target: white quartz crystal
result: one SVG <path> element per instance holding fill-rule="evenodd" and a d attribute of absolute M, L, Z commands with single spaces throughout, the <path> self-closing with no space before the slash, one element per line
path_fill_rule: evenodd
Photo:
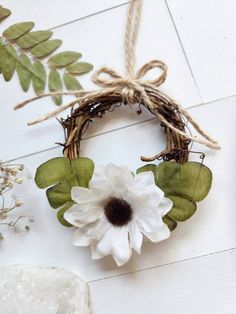
<path fill-rule="evenodd" d="M 89 308 L 88 286 L 85 282 L 75 275 L 65 270 L 57 268 L 42 268 L 33 266 L 15 265 L 0 267 L 0 313 L 3 314 L 86 314 L 90 313 Z"/>

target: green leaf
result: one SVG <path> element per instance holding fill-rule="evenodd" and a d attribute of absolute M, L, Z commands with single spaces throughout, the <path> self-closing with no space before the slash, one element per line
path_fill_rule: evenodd
<path fill-rule="evenodd" d="M 65 157 L 58 157 L 49 160 L 38 167 L 37 172 L 36 170 L 35 181 L 36 183 L 39 188 L 43 189 L 58 183 L 62 181 L 66 181 L 71 183 L 75 183 L 73 180 L 73 173 L 69 159 Z"/>
<path fill-rule="evenodd" d="M 212 174 L 209 168 L 205 166 L 200 163 L 194 162 L 187 162 L 181 166 L 177 162 L 168 161 L 167 162 L 163 162 L 158 165 L 157 176 L 156 175 L 157 184 L 165 193 L 167 195 L 177 195 L 184 196 L 196 202 L 198 202 L 205 198 L 209 192 L 211 186 L 212 180 Z"/>
<path fill-rule="evenodd" d="M 77 62 L 79 63 L 72 64 L 66 67 L 66 69 L 70 74 L 77 75 L 83 74 L 88 72 L 92 70 L 93 69 L 93 65 L 89 64 L 91 63 L 81 62 Z"/>
<path fill-rule="evenodd" d="M 8 57 L 8 53 L 7 50 L 6 50 L 4 45 L 2 41 L 0 44 L 0 69 L 1 73 L 3 68 L 4 67 L 6 58 Z"/>
<path fill-rule="evenodd" d="M 50 92 L 54 92 L 61 91 L 63 87 L 61 78 L 59 72 L 57 70 L 52 69 L 49 73 L 49 79 L 48 84 Z M 52 96 L 54 101 L 56 105 L 61 105 L 62 101 L 62 95 L 55 95 L 57 96 Z"/>
<path fill-rule="evenodd" d="M 53 208 L 57 208 L 65 206 L 58 211 L 58 218 L 61 223 L 64 224 L 64 220 L 63 215 L 66 210 L 73 205 L 71 198 L 71 187 L 80 185 L 78 186 L 88 187 L 89 182 L 92 176 L 94 168 L 94 164 L 93 161 L 87 158 L 78 158 L 71 161 L 65 157 L 60 157 L 49 160 L 38 167 L 35 177 L 35 181 L 38 187 L 42 189 L 47 188 L 47 196 L 50 204 Z"/>
<path fill-rule="evenodd" d="M 184 221 L 190 218 L 195 212 L 197 207 L 195 202 L 191 200 L 187 199 L 183 197 L 178 196 L 168 195 L 167 197 L 173 201 L 173 205 L 172 209 L 168 212 L 168 216 L 169 216 L 175 220 L 180 221 Z"/>
<path fill-rule="evenodd" d="M 11 13 L 11 11 L 9 9 L 5 8 L 4 9 L 1 5 L 0 8 L 0 22 L 10 15 Z"/>
<path fill-rule="evenodd" d="M 156 175 L 156 180 L 157 184 L 165 193 L 167 195 L 175 194 L 177 189 L 178 188 L 176 188 L 179 183 L 178 181 L 181 168 L 181 165 L 174 161 L 170 161 L 166 162 L 161 162 L 158 166 L 157 172 Z M 178 195 L 178 190 L 177 193 Z"/>
<path fill-rule="evenodd" d="M 31 67 L 32 67 L 30 59 L 24 54 L 22 54 L 18 57 L 18 61 L 16 65 L 16 69 L 22 88 L 25 92 L 28 91 L 30 84 L 32 75 L 31 72 Z"/>
<path fill-rule="evenodd" d="M 30 32 L 19 38 L 16 42 L 18 46 L 22 49 L 29 49 L 44 41 L 48 39 L 52 36 L 53 32 L 49 31 L 33 31 L 35 32 Z"/>
<path fill-rule="evenodd" d="M 66 202 L 71 200 L 71 185 L 66 181 L 61 181 L 61 182 L 51 187 L 46 191 L 47 197 L 52 208 L 58 208 L 65 204 Z"/>
<path fill-rule="evenodd" d="M 3 33 L 3 37 L 4 37 L 9 40 L 15 40 L 31 30 L 34 26 L 34 23 L 32 22 L 20 22 L 22 23 L 17 23 L 13 25 L 6 29 Z"/>
<path fill-rule="evenodd" d="M 207 167 L 199 163 L 195 162 L 187 162 L 182 166 L 180 176 L 180 185 L 181 189 L 180 189 L 184 196 L 185 195 L 186 195 L 193 200 L 193 201 L 198 202 L 204 199 L 207 195 L 208 194 L 211 187 L 212 181 L 212 174 L 211 170 Z"/>
<path fill-rule="evenodd" d="M 62 208 L 58 210 L 57 215 L 57 217 L 60 223 L 65 226 L 68 227 L 69 227 L 73 226 L 64 219 L 64 214 L 69 208 L 73 206 L 73 203 L 74 202 L 70 201 L 66 203 Z"/>
<path fill-rule="evenodd" d="M 39 58 L 43 58 L 47 56 L 57 49 L 57 48 L 61 46 L 62 42 L 61 40 L 55 39 L 53 40 L 49 40 L 41 43 L 34 47 L 31 51 L 34 57 Z"/>
<path fill-rule="evenodd" d="M 155 165 L 147 165 L 137 170 L 137 173 L 148 171 L 152 171 L 154 175 L 156 184 L 164 191 L 166 197 L 167 197 L 173 201 L 173 206 L 165 219 L 170 229 L 175 227 L 175 220 L 180 221 L 184 221 L 190 218 L 195 212 L 197 207 L 195 202 L 200 201 L 206 197 L 210 189 L 212 180 L 212 174 L 209 168 L 200 163 L 194 162 L 186 162 L 185 164 L 181 165 L 173 161 L 164 161 L 157 166 Z"/>
<path fill-rule="evenodd" d="M 163 221 L 166 225 L 167 223 L 167 225 L 171 232 L 172 231 L 177 227 L 177 222 L 170 217 L 169 216 L 168 214 L 164 216 L 163 219 Z"/>
<path fill-rule="evenodd" d="M 16 66 L 16 60 L 17 56 L 16 51 L 12 46 L 8 45 L 6 46 L 0 46 L 0 55 L 1 71 L 4 77 L 5 81 L 10 81 L 14 74 Z"/>
<path fill-rule="evenodd" d="M 46 81 L 46 71 L 43 65 L 40 61 L 36 60 L 33 65 L 32 68 L 32 74 L 33 72 L 32 81 L 34 90 L 37 95 L 39 95 L 43 93 L 45 89 Z"/>
<path fill-rule="evenodd" d="M 63 79 L 65 86 L 69 91 L 78 90 L 82 89 L 82 87 L 78 80 L 73 76 L 69 74 L 65 73 L 64 72 Z"/>
<path fill-rule="evenodd" d="M 81 186 L 87 188 L 88 188 L 89 182 L 91 179 L 94 169 L 94 162 L 90 159 L 85 157 L 81 157 L 71 161 L 71 165 L 76 176 L 77 181 L 79 186 Z"/>
<path fill-rule="evenodd" d="M 57 54 L 53 56 L 48 60 L 48 64 L 52 67 L 64 67 L 68 65 L 77 61 L 81 56 L 81 54 L 77 52 L 71 51 L 66 51 Z"/>

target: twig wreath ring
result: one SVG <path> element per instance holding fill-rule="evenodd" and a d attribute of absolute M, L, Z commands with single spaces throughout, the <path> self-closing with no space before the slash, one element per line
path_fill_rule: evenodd
<path fill-rule="evenodd" d="M 47 189 L 47 197 L 51 206 L 58 209 L 57 216 L 59 220 L 63 225 L 76 228 L 73 240 L 73 244 L 77 246 L 91 246 L 92 258 L 98 259 L 111 254 L 118 266 L 125 264 L 130 258 L 133 250 L 140 254 L 144 236 L 153 242 L 158 242 L 168 238 L 179 222 L 189 219 L 196 211 L 197 203 L 206 197 L 210 189 L 212 181 L 212 172 L 202 163 L 188 161 L 189 155 L 189 146 L 193 141 L 214 149 L 220 149 L 218 143 L 207 134 L 186 111 L 174 100 L 159 90 L 159 86 L 165 81 L 167 74 L 167 66 L 162 61 L 154 60 L 147 63 L 134 74 L 134 50 L 141 13 L 142 0 L 130 0 L 127 20 L 125 42 L 126 70 L 126 76 L 122 77 L 119 73 L 107 67 L 103 67 L 94 74 L 92 78 L 95 83 L 103 89 L 95 91 L 76 91 L 69 93 L 74 95 L 76 99 L 47 115 L 34 120 L 30 124 L 38 123 L 54 116 L 68 108 L 72 107 L 70 116 L 60 120 L 65 132 L 64 157 L 54 158 L 39 166 L 36 173 L 35 180 L 39 188 Z M 118 105 L 128 105 L 133 108 L 135 104 L 139 105 L 138 113 L 142 113 L 141 106 L 145 107 L 158 119 L 166 134 L 167 142 L 165 150 L 151 157 L 140 157 L 145 162 L 163 160 L 157 164 L 147 164 L 137 170 L 135 175 L 125 166 L 119 166 L 109 163 L 105 166 L 96 166 L 91 159 L 79 156 L 81 139 L 90 122 L 113 109 Z M 144 79 L 151 69 L 157 69 L 162 72 L 153 80 Z M 31 101 L 59 93 L 50 93 L 41 95 L 19 104 L 16 108 L 21 108 Z M 186 121 L 199 133 L 200 137 L 196 137 L 186 132 Z"/>

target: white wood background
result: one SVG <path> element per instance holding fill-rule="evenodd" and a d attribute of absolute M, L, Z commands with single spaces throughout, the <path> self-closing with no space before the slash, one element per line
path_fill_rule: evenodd
<path fill-rule="evenodd" d="M 223 149 L 217 153 L 195 144 L 194 149 L 205 152 L 207 156 L 205 163 L 212 169 L 214 176 L 213 188 L 208 198 L 199 205 L 197 213 L 188 222 L 180 224 L 168 240 L 158 245 L 144 243 L 141 256 L 135 255 L 125 267 L 117 268 L 110 257 L 92 262 L 88 248 L 75 248 L 71 246 L 72 231 L 57 224 L 54 212 L 47 203 L 44 191 L 38 190 L 30 180 L 21 187 L 25 200 L 23 212 L 36 218 L 29 234 L 11 234 L 0 244 L 0 265 L 22 263 L 63 267 L 76 273 L 89 282 L 91 295 L 91 307 L 94 314 L 114 314 L 118 313 L 133 314 L 236 314 L 236 199 L 234 178 L 236 174 L 235 158 L 236 148 L 235 140 L 236 122 L 236 0 L 144 0 L 143 15 L 137 49 L 137 67 L 151 59 L 165 60 L 169 68 L 169 76 L 161 89 L 176 98 L 221 143 Z M 9 25 L 19 21 L 34 20 L 38 29 L 53 28 L 54 36 L 64 40 L 63 49 L 82 51 L 84 59 L 94 64 L 96 68 L 105 65 L 124 71 L 123 39 L 127 0 L 72 0 L 30 1 L 2 0 L 0 4 L 11 9 L 13 13 L 1 26 L 2 30 Z M 25 125 L 27 121 L 55 108 L 51 101 L 45 100 L 33 104 L 21 111 L 13 112 L 13 105 L 34 94 L 31 89 L 27 95 L 20 90 L 17 78 L 6 84 L 1 77 L 0 88 L 1 99 L 0 112 L 0 158 L 24 163 L 33 175 L 38 165 L 50 158 L 61 155 L 61 149 L 53 143 L 63 141 L 63 133 L 55 119 L 30 128 Z M 159 126 L 148 113 L 138 116 L 127 107 L 112 113 L 89 130 L 82 144 L 82 155 L 91 157 L 98 163 L 114 162 L 127 165 L 133 170 L 140 166 L 139 155 L 153 155 L 164 147 L 164 139 Z M 83 84 L 88 89 L 94 87 L 88 77 L 84 77 Z"/>

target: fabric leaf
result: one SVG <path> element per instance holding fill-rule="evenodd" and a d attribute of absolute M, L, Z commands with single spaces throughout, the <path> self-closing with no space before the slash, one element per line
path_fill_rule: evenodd
<path fill-rule="evenodd" d="M 16 69 L 22 88 L 25 92 L 28 91 L 30 84 L 32 75 L 31 72 L 31 67 L 32 67 L 30 59 L 25 54 L 21 54 L 18 58 L 18 61 L 16 65 Z"/>
<path fill-rule="evenodd" d="M 82 157 L 72 160 L 71 161 L 71 165 L 76 176 L 77 181 L 79 186 L 81 186 L 87 188 L 88 188 L 89 182 L 91 179 L 94 169 L 94 163 L 91 159 L 83 157 Z"/>
<path fill-rule="evenodd" d="M 158 186 L 164 191 L 166 195 L 180 195 L 185 196 L 193 201 L 198 202 L 205 198 L 209 192 L 211 186 L 212 180 L 212 174 L 209 168 L 204 165 L 197 162 L 187 162 L 181 166 L 177 162 L 167 161 L 159 164 L 156 178 Z"/>
<path fill-rule="evenodd" d="M 168 214 L 164 216 L 163 219 L 163 221 L 166 225 L 167 223 L 167 225 L 171 232 L 172 231 L 177 227 L 177 222 L 174 220 L 173 220 Z"/>
<path fill-rule="evenodd" d="M 52 208 L 58 208 L 65 204 L 66 202 L 71 200 L 71 185 L 66 181 L 61 181 L 61 182 L 51 187 L 46 191 L 47 197 Z"/>
<path fill-rule="evenodd" d="M 172 209 L 168 212 L 168 216 L 169 216 L 175 220 L 178 221 L 184 221 L 190 218 L 195 212 L 197 207 L 195 202 L 191 200 L 187 199 L 183 197 L 178 196 L 174 196 L 168 195 L 167 197 L 173 201 L 173 205 Z"/>
<path fill-rule="evenodd" d="M 71 227 L 72 225 L 64 219 L 64 214 L 71 206 L 72 208 L 73 203 L 72 201 L 68 201 L 64 206 L 59 209 L 57 213 L 57 217 L 60 223 L 65 226 L 67 227 Z"/>
<path fill-rule="evenodd" d="M 44 41 L 48 39 L 52 36 L 53 32 L 49 31 L 35 31 L 33 32 L 29 32 L 23 36 L 19 38 L 16 42 L 17 45 L 22 49 L 29 49 Z"/>
<path fill-rule="evenodd" d="M 51 67 L 64 67 L 68 65 L 77 61 L 81 56 L 81 54 L 77 52 L 71 51 L 66 51 L 57 54 L 49 58 L 48 63 Z"/>
<path fill-rule="evenodd" d="M 39 166 L 36 172 L 35 181 L 38 187 L 42 189 L 46 188 L 53 185 L 65 180 L 73 184 L 74 183 L 73 178 L 73 172 L 70 163 L 69 159 L 65 157 L 59 157 L 51 159 Z"/>
<path fill-rule="evenodd" d="M 62 42 L 62 41 L 58 39 L 53 39 L 55 40 L 48 40 L 39 44 L 32 49 L 31 52 L 34 57 L 39 58 L 43 58 L 47 56 L 57 49 L 57 48 L 61 46 Z"/>
<path fill-rule="evenodd" d="M 34 26 L 34 23 L 32 22 L 20 22 L 22 23 L 17 23 L 7 28 L 3 33 L 3 37 L 11 41 L 11 40 L 15 40 L 31 30 Z"/>
<path fill-rule="evenodd" d="M 62 81 L 60 75 L 58 71 L 53 69 L 54 70 L 50 70 L 49 75 L 49 79 L 48 84 L 50 92 L 54 92 L 61 91 L 63 86 L 62 85 Z M 56 105 L 61 105 L 62 101 L 62 95 L 55 95 L 57 96 L 52 96 L 54 101 Z"/>
<path fill-rule="evenodd" d="M 32 81 L 33 87 L 36 94 L 39 95 L 43 93 L 45 89 L 46 81 L 46 71 L 43 65 L 40 61 L 36 60 L 33 65 L 32 68 L 32 74 L 33 72 Z"/>
<path fill-rule="evenodd" d="M 73 76 L 67 73 L 64 73 L 63 78 L 63 79 L 66 89 L 70 91 L 82 89 L 82 87 L 78 80 Z"/>
<path fill-rule="evenodd" d="M 10 81 L 12 77 L 14 74 L 16 66 L 16 60 L 17 56 L 16 51 L 12 46 L 8 45 L 4 46 L 0 46 L 0 55 L 1 71 L 4 77 L 5 81 Z"/>
<path fill-rule="evenodd" d="M 0 7 L 0 22 L 10 15 L 11 13 L 12 12 L 8 9 L 1 6 Z"/>
<path fill-rule="evenodd" d="M 75 63 L 70 65 L 66 67 L 66 69 L 70 74 L 77 75 L 83 74 L 89 72 L 93 69 L 93 67 L 90 63 L 82 62 L 77 62 L 79 63 Z"/>
<path fill-rule="evenodd" d="M 173 201 L 173 207 L 165 218 L 165 220 L 170 229 L 176 227 L 175 221 L 184 221 L 190 218 L 195 212 L 197 208 L 196 202 L 198 202 L 205 198 L 209 192 L 212 181 L 212 174 L 209 168 L 202 164 L 197 162 L 187 162 L 182 165 L 174 161 L 164 161 L 158 165 L 149 164 L 142 167 L 137 170 L 137 173 L 148 171 L 152 171 L 154 175 L 156 184 L 165 194 L 165 196 Z"/>
<path fill-rule="evenodd" d="M 73 205 L 73 201 L 71 199 L 71 188 L 74 186 L 79 186 L 88 187 L 89 182 L 92 176 L 94 168 L 94 162 L 88 158 L 83 158 L 81 157 L 71 161 L 65 157 L 52 158 L 54 159 L 49 160 L 38 167 L 35 177 L 35 181 L 38 187 L 42 189 L 48 188 L 46 192 L 48 200 L 50 204 L 53 208 L 60 208 L 58 212 L 57 216 L 60 222 L 64 225 L 64 222 L 63 213 Z M 61 208 L 59 207 L 64 206 Z"/>
<path fill-rule="evenodd" d="M 182 166 L 180 174 L 180 184 L 179 182 L 180 190 L 184 196 L 185 195 L 186 195 L 192 199 L 193 201 L 198 202 L 204 199 L 207 195 L 208 194 L 211 187 L 212 181 L 212 173 L 209 168 L 199 163 L 195 162 L 187 162 Z"/>

